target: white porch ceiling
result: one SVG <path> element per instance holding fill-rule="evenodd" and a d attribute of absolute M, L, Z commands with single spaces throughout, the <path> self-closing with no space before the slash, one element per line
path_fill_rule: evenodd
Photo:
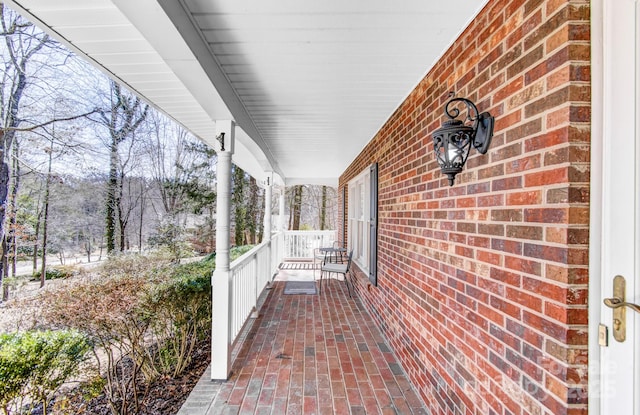
<path fill-rule="evenodd" d="M 421 0 L 322 0 L 14 0 L 7 3 L 124 84 L 208 143 L 214 142 L 216 120 L 234 119 L 238 126 L 235 162 L 260 180 L 273 171 L 287 184 L 318 183 L 335 185 L 339 176 L 484 4 L 487 0 L 450 0 L 445 2 Z"/>

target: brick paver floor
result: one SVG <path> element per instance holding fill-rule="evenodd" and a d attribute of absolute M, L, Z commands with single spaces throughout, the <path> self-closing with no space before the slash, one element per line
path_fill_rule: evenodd
<path fill-rule="evenodd" d="M 202 413 L 208 415 L 229 414 L 423 414 L 427 413 L 400 365 L 375 324 L 358 299 L 349 297 L 344 283 L 336 280 L 324 281 L 321 295 L 283 295 L 285 282 L 274 282 L 257 319 L 246 335 L 232 368 L 230 380 L 216 384 L 215 399 Z M 189 410 L 180 413 L 196 413 Z"/>

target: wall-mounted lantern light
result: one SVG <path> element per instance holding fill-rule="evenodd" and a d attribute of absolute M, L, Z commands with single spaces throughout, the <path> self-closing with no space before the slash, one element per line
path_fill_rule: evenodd
<path fill-rule="evenodd" d="M 482 154 L 486 153 L 490 144 L 493 133 L 494 119 L 488 112 L 480 113 L 474 103 L 467 99 L 454 97 L 445 104 L 444 110 L 449 120 L 445 121 L 442 126 L 432 134 L 435 155 L 442 172 L 448 176 L 450 187 L 454 184 L 455 176 L 462 171 L 470 152 L 471 146 Z M 467 108 L 466 120 L 462 121 L 456 118 L 461 113 L 457 107 L 450 108 L 451 105 L 458 102 L 464 103 Z M 465 123 L 471 122 L 472 126 Z"/>

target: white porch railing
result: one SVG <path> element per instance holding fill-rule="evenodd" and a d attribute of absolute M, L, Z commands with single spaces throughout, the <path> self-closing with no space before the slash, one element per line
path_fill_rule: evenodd
<path fill-rule="evenodd" d="M 273 275 L 278 272 L 278 268 L 284 257 L 284 232 L 280 232 L 272 236 L 271 243 L 272 241 L 271 249 L 271 253 L 272 257 L 271 264 Z"/>
<path fill-rule="evenodd" d="M 229 268 L 228 279 L 229 298 L 228 307 L 228 332 L 229 346 L 233 346 L 246 323 L 258 307 L 258 300 L 263 291 L 277 271 L 279 265 L 283 259 L 313 259 L 314 248 L 332 246 L 336 235 L 336 231 L 286 231 L 272 235 L 271 239 L 260 244 L 231 263 Z M 216 337 L 214 333 L 214 342 Z"/>
<path fill-rule="evenodd" d="M 333 230 L 326 231 L 284 231 L 284 246 L 283 259 L 313 259 L 314 249 L 322 247 L 331 247 L 337 236 L 337 231 Z"/>
<path fill-rule="evenodd" d="M 229 337 L 233 344 L 245 323 L 256 309 L 258 300 L 263 290 L 272 279 L 281 260 L 282 233 L 272 235 L 271 241 L 266 241 L 255 247 L 231 263 L 229 275 L 230 283 L 229 288 L 230 292 L 229 317 Z"/>
<path fill-rule="evenodd" d="M 265 288 L 277 271 L 278 266 L 283 259 L 312 259 L 314 248 L 332 246 L 336 235 L 336 231 L 286 231 L 272 235 L 271 240 L 263 242 L 231 263 L 229 275 L 230 283 L 229 288 L 230 292 L 229 335 L 233 344 L 245 323 L 256 309 L 258 299 Z"/>

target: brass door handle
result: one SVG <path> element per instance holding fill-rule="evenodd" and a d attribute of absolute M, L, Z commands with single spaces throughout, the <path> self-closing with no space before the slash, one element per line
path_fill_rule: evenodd
<path fill-rule="evenodd" d="M 603 299 L 604 305 L 612 309 L 613 309 L 612 318 L 613 336 L 616 341 L 620 342 L 624 342 L 626 338 L 626 306 L 639 313 L 640 313 L 640 306 L 633 303 L 626 302 L 626 282 L 624 277 L 618 274 L 613 280 L 613 297 Z"/>
<path fill-rule="evenodd" d="M 623 301 L 621 298 L 617 297 L 614 297 L 610 298 L 605 298 L 603 301 L 606 306 L 610 308 L 615 309 L 622 307 L 628 307 L 639 313 L 640 313 L 640 305 Z"/>

